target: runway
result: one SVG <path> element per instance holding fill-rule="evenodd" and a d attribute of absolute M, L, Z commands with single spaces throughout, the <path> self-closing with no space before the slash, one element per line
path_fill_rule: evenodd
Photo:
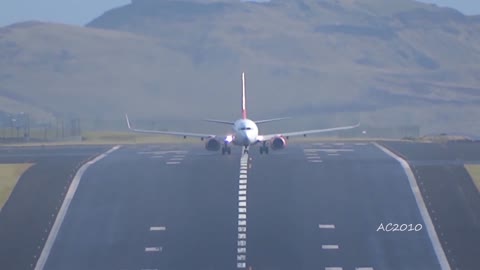
<path fill-rule="evenodd" d="M 72 178 L 79 166 L 87 160 L 105 151 L 106 147 L 74 147 L 67 146 L 63 147 L 50 147 L 0 148 L 0 163 L 35 163 L 19 180 L 8 201 L 0 212 L 0 269 L 33 269 L 39 256 L 59 208 L 63 201 L 64 196 Z"/>
<path fill-rule="evenodd" d="M 480 254 L 478 246 L 480 242 L 480 195 L 464 167 L 464 164 L 480 164 L 480 143 L 472 143 L 468 142 L 443 144 L 399 143 L 389 142 L 387 145 L 409 160 L 423 196 L 427 204 L 430 215 L 435 222 L 435 227 L 443 247 L 448 256 L 452 269 L 477 269 L 480 265 Z"/>
<path fill-rule="evenodd" d="M 46 263 L 45 269 L 296 269 L 323 269 L 327 270 L 352 269 L 441 269 L 404 171 L 399 163 L 370 143 L 324 143 L 295 145 L 267 156 L 258 154 L 253 147 L 249 156 L 242 159 L 238 149 L 230 157 L 207 152 L 200 146 L 143 146 L 122 148 L 89 167 L 82 178 Z M 391 223 L 417 225 L 418 231 L 387 231 L 380 228 Z"/>

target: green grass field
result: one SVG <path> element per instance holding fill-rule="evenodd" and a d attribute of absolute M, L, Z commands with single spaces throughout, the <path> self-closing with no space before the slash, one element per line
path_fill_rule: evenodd
<path fill-rule="evenodd" d="M 478 191 L 480 192 L 480 165 L 465 165 L 465 167 L 469 173 L 476 186 Z"/>
<path fill-rule="evenodd" d="M 189 138 L 185 139 L 181 137 L 175 137 L 166 135 L 144 134 L 137 134 L 129 132 L 103 131 L 83 133 L 81 137 L 71 138 L 72 139 L 67 138 L 63 140 L 55 140 L 44 142 L 35 142 L 13 143 L 3 144 L 10 146 L 38 146 L 43 145 L 47 146 L 64 145 L 102 145 L 125 144 L 163 144 L 168 143 L 172 144 L 179 143 L 203 143 L 197 138 Z"/>
<path fill-rule="evenodd" d="M 200 142 L 200 139 L 190 138 L 184 139 L 180 137 L 175 137 L 166 135 L 144 134 L 137 134 L 129 132 L 107 132 L 88 132 L 83 135 L 83 139 L 82 143 L 89 144 L 106 144 L 104 143 L 113 144 L 146 144 L 153 143 L 151 144 L 164 143 L 185 143 Z"/>
<path fill-rule="evenodd" d="M 4 206 L 17 182 L 20 177 L 26 170 L 32 166 L 32 164 L 24 163 L 22 164 L 0 164 L 0 210 Z"/>

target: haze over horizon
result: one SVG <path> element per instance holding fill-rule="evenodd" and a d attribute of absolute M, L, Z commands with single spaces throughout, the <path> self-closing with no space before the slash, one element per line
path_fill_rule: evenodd
<path fill-rule="evenodd" d="M 33 2 L 26 0 L 17 0 L 15 1 L 5 1 L 0 4 L 0 27 L 24 21 L 37 20 L 41 21 L 56 22 L 75 25 L 84 25 L 110 9 L 131 3 L 131 0 L 106 0 L 102 1 L 84 0 L 72 0 L 68 1 L 56 0 L 47 0 L 39 2 Z M 442 6 L 454 8 L 465 14 L 470 15 L 480 14 L 480 2 L 472 0 L 421 0 L 420 2 L 430 3 Z M 24 6 L 29 6 L 28 10 Z"/>

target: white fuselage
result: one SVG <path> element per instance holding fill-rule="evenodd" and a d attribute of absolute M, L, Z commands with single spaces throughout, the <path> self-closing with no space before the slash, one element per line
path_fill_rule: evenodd
<path fill-rule="evenodd" d="M 234 134 L 233 133 L 232 143 L 236 145 L 247 146 L 254 144 L 258 141 L 258 128 L 255 122 L 249 119 L 240 119 L 236 121 L 235 121 L 233 126 L 233 130 Z"/>

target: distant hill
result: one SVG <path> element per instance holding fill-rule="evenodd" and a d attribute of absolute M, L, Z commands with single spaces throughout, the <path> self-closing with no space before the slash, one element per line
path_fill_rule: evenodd
<path fill-rule="evenodd" d="M 125 110 L 136 116 L 163 119 L 199 119 L 205 117 L 229 118 L 237 116 L 239 108 L 240 71 L 247 71 L 249 110 L 254 117 L 293 115 L 308 127 L 339 123 L 349 123 L 360 119 L 363 123 L 381 126 L 404 125 L 421 125 L 424 132 L 449 131 L 480 132 L 477 116 L 480 110 L 480 19 L 476 16 L 466 16 L 454 10 L 407 0 L 276 0 L 266 3 L 231 1 L 180 1 L 136 0 L 131 4 L 111 10 L 88 24 L 86 28 L 33 22 L 0 28 L 0 105 L 2 110 L 29 109 L 41 118 L 49 114 L 77 115 L 81 117 L 119 119 Z"/>

